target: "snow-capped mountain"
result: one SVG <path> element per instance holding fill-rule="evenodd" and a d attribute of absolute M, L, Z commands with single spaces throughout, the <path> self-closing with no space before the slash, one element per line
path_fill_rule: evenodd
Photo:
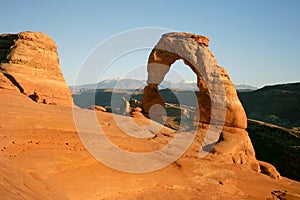
<path fill-rule="evenodd" d="M 253 91 L 259 89 L 256 87 L 254 87 L 250 85 L 241 84 L 239 85 L 235 85 L 236 90 L 239 91 Z"/>
<path fill-rule="evenodd" d="M 111 79 L 107 79 L 99 82 L 99 83 L 90 84 L 86 84 L 77 86 L 70 86 L 70 88 L 73 92 L 74 93 L 84 90 L 105 89 L 143 89 L 146 85 L 146 80 L 141 80 L 133 78 L 128 79 L 124 79 L 112 78 Z M 159 86 L 160 89 L 170 88 L 173 89 L 189 90 L 193 90 L 197 91 L 198 89 L 197 85 L 195 81 L 184 80 L 177 82 L 168 81 L 164 80 Z M 235 85 L 236 89 L 239 91 L 249 91 L 256 90 L 257 88 L 247 85 Z"/>

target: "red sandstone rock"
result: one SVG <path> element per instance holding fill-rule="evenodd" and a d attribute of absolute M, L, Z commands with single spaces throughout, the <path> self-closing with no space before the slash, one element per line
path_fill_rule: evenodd
<path fill-rule="evenodd" d="M 96 106 L 91 106 L 90 109 L 93 110 L 99 111 L 106 112 L 106 108 L 102 106 L 94 105 Z"/>
<path fill-rule="evenodd" d="M 144 112 L 149 112 L 150 107 L 154 104 L 160 104 L 164 106 L 164 102 L 159 94 L 157 85 L 162 82 L 170 67 L 176 60 L 183 59 L 186 64 L 196 73 L 197 77 L 198 86 L 201 92 L 198 97 L 198 102 L 200 109 L 200 119 L 195 119 L 204 123 L 210 123 L 211 119 L 211 99 L 212 97 L 209 90 L 213 87 L 213 90 L 219 90 L 224 89 L 226 97 L 226 109 L 225 126 L 243 128 L 247 128 L 247 118 L 244 110 L 239 100 L 234 86 L 229 77 L 228 73 L 221 67 L 217 65 L 217 62 L 212 53 L 207 48 L 209 39 L 205 37 L 187 33 L 170 33 L 162 36 L 160 40 L 149 56 L 147 72 L 148 70 L 148 85 L 145 89 L 143 97 L 142 105 Z M 219 81 L 223 84 L 215 86 L 213 82 L 218 78 L 222 80 Z M 215 65 L 215 69 L 210 69 L 207 63 L 211 62 Z M 223 103 L 221 98 L 214 101 L 217 103 Z M 215 74 L 219 74 L 219 77 L 215 78 Z M 217 95 L 220 91 L 215 91 Z M 209 83 L 211 87 L 207 88 Z"/>
<path fill-rule="evenodd" d="M 275 179 L 280 179 L 281 177 L 279 173 L 274 166 L 268 163 L 263 161 L 259 161 L 259 163 L 262 173 L 263 173 Z"/>
<path fill-rule="evenodd" d="M 65 81 L 60 68 L 56 44 L 54 42 L 50 37 L 45 34 L 36 32 L 22 32 L 17 34 L 4 34 L 0 35 L 0 69 L 3 75 L 5 74 L 12 84 L 17 87 L 20 92 L 26 94 L 27 96 L 34 95 L 37 102 L 42 103 L 64 105 L 72 106 L 72 99 L 70 91 Z"/>
<path fill-rule="evenodd" d="M 165 103 L 158 90 L 158 85 L 156 84 L 150 84 L 144 88 L 144 92 L 142 100 L 142 108 L 147 114 L 152 106 L 156 104 L 158 104 L 164 106 L 165 106 Z M 158 111 L 156 112 L 158 113 L 152 113 L 154 114 L 161 115 L 162 113 Z M 151 111 L 154 112 L 156 111 Z"/>
<path fill-rule="evenodd" d="M 172 64 L 177 60 L 182 59 L 195 73 L 197 77 L 197 85 L 200 91 L 198 97 L 198 102 L 193 120 L 199 124 L 198 135 L 199 141 L 204 141 L 208 129 L 208 125 L 211 124 L 224 127 L 218 142 L 213 148 L 211 152 L 217 159 L 227 162 L 249 166 L 256 171 L 260 171 L 260 167 L 255 157 L 255 152 L 250 139 L 246 130 L 247 126 L 247 117 L 243 107 L 240 102 L 233 84 L 228 74 L 225 69 L 219 66 L 213 54 L 208 48 L 208 38 L 188 33 L 169 33 L 163 35 L 149 56 L 147 69 L 148 73 L 148 86 L 145 87 L 142 102 L 142 108 L 145 113 L 149 113 L 151 107 L 157 104 L 165 106 L 165 102 L 160 95 L 158 90 L 158 86 L 163 80 Z M 158 115 L 161 113 L 155 113 Z"/>
<path fill-rule="evenodd" d="M 5 89 L 11 90 L 18 91 L 18 88 L 14 86 L 8 78 L 1 72 L 0 73 L 0 88 Z"/>

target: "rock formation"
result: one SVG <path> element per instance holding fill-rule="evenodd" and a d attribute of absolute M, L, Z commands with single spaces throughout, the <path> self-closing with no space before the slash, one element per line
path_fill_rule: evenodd
<path fill-rule="evenodd" d="M 263 173 L 275 179 L 280 179 L 281 177 L 280 175 L 274 166 L 266 162 L 260 161 L 259 162 L 260 168 L 262 173 Z"/>
<path fill-rule="evenodd" d="M 0 73 L 0 88 L 5 89 L 11 90 L 18 91 L 18 89 L 6 76 L 2 73 Z"/>
<path fill-rule="evenodd" d="M 130 113 L 130 116 L 134 118 L 142 117 L 143 116 L 142 111 L 143 110 L 139 107 L 135 107 L 134 109 L 133 107 Z"/>
<path fill-rule="evenodd" d="M 66 84 L 60 68 L 56 44 L 54 42 L 50 37 L 45 34 L 36 32 L 22 32 L 17 34 L 4 34 L 0 35 L 0 76 L 1 80 L 0 87 L 7 89 L 16 89 L 39 103 L 66 105 L 72 105 L 72 101 L 71 94 L 67 85 Z"/>
<path fill-rule="evenodd" d="M 148 112 L 151 106 L 155 104 L 165 105 L 163 100 L 158 91 L 158 86 L 162 81 L 169 70 L 170 66 L 177 60 L 181 59 L 197 74 L 197 85 L 200 89 L 200 93 L 198 97 L 198 102 L 200 109 L 200 117 L 199 122 L 210 123 L 211 117 L 211 98 L 209 89 L 207 84 L 208 80 L 213 80 L 214 73 L 218 73 L 226 94 L 226 111 L 225 126 L 241 128 L 243 129 L 247 128 L 247 118 L 244 110 L 239 100 L 233 84 L 230 80 L 229 76 L 225 69 L 217 65 L 217 62 L 213 55 L 208 48 L 209 39 L 203 36 L 199 36 L 194 34 L 182 33 L 170 33 L 162 36 L 160 40 L 149 56 L 148 65 L 148 85 L 145 87 L 144 92 L 142 105 L 145 112 Z M 213 63 L 217 72 L 209 70 L 207 66 L 208 61 Z M 208 74 L 208 77 L 204 77 L 204 73 Z"/>
<path fill-rule="evenodd" d="M 144 112 L 149 113 L 150 108 L 156 104 L 165 105 L 163 98 L 159 95 L 158 85 L 162 82 L 170 67 L 176 60 L 182 59 L 195 73 L 197 77 L 197 85 L 200 91 L 198 97 L 198 103 L 195 114 L 194 119 L 199 128 L 199 132 L 205 132 L 209 124 L 224 126 L 218 142 L 214 147 L 212 151 L 214 154 L 221 155 L 222 160 L 228 160 L 235 163 L 246 164 L 252 167 L 255 171 L 260 171 L 258 162 L 255 157 L 255 153 L 250 139 L 246 130 L 247 126 L 247 117 L 243 108 L 239 100 L 235 89 L 226 70 L 218 65 L 213 53 L 208 49 L 209 41 L 207 37 L 186 33 L 169 33 L 164 34 L 152 51 L 149 57 L 147 66 L 148 76 L 147 85 L 144 90 L 142 101 L 142 108 Z M 153 114 L 161 114 L 159 110 Z M 213 113 L 213 105 L 215 109 Z"/>
<path fill-rule="evenodd" d="M 130 104 L 124 96 L 123 95 L 122 100 L 120 107 L 120 113 L 124 115 L 129 115 L 131 108 L 130 109 Z"/>
<path fill-rule="evenodd" d="M 95 106 L 92 106 L 88 109 L 97 111 L 106 112 L 107 111 L 105 107 L 97 105 L 93 105 Z"/>

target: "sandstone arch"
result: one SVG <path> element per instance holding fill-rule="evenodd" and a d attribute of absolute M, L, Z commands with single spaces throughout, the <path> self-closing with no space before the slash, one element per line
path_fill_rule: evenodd
<path fill-rule="evenodd" d="M 195 120 L 200 122 L 209 124 L 211 119 L 211 104 L 209 90 L 207 84 L 207 80 L 212 80 L 211 77 L 203 77 L 203 74 L 216 73 L 214 72 L 210 72 L 207 66 L 207 62 L 213 62 L 217 69 L 221 79 L 221 81 L 225 90 L 226 100 L 226 113 L 224 125 L 230 127 L 236 127 L 244 129 L 247 128 L 247 118 L 244 110 L 239 100 L 233 84 L 230 79 L 228 74 L 224 68 L 218 66 L 217 62 L 210 50 L 207 48 L 209 44 L 209 40 L 207 37 L 186 33 L 169 33 L 162 36 L 162 37 L 151 53 L 148 60 L 148 78 L 147 82 L 148 86 L 145 87 L 142 104 L 144 112 L 148 112 L 152 105 L 156 104 L 160 104 L 164 106 L 164 101 L 159 94 L 158 86 L 163 80 L 169 69 L 174 62 L 180 59 L 193 70 L 197 77 L 197 84 L 200 91 L 198 98 L 198 104 L 200 108 L 200 120 L 195 115 Z M 219 86 L 213 88 L 217 90 Z M 196 69 L 199 65 L 200 69 Z"/>
<path fill-rule="evenodd" d="M 223 126 L 218 143 L 214 147 L 212 151 L 214 155 L 223 155 L 217 157 L 222 159 L 223 161 L 249 165 L 256 171 L 260 170 L 251 141 L 246 130 L 247 126 L 247 118 L 244 109 L 239 100 L 235 89 L 226 70 L 218 65 L 214 56 L 208 48 L 209 43 L 209 39 L 206 37 L 188 33 L 179 33 L 168 33 L 163 35 L 154 48 L 149 56 L 147 68 L 148 74 L 147 86 L 145 87 L 142 99 L 142 107 L 144 112 L 148 113 L 151 107 L 155 104 L 166 105 L 159 93 L 158 86 L 163 80 L 165 76 L 168 72 L 172 64 L 177 60 L 182 59 L 195 73 L 197 77 L 197 84 L 200 91 L 198 97 L 198 109 L 200 116 L 195 113 L 194 120 L 199 127 L 198 132 L 203 135 L 209 124 L 214 124 Z M 212 113 L 212 103 L 216 106 L 220 105 L 220 112 Z M 211 121 L 214 117 L 218 120 Z M 157 115 L 161 114 L 158 111 Z"/>

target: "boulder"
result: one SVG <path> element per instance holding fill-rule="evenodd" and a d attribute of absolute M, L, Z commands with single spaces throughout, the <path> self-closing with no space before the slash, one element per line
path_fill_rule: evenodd
<path fill-rule="evenodd" d="M 262 173 L 267 175 L 275 179 L 280 179 L 281 177 L 279 173 L 274 166 L 268 163 L 263 161 L 259 161 L 260 168 Z"/>
<path fill-rule="evenodd" d="M 299 200 L 300 198 L 300 194 L 298 193 L 299 194 L 288 192 L 290 191 L 283 191 L 285 192 L 278 190 L 273 191 L 271 192 L 272 196 L 272 200 Z"/>
<path fill-rule="evenodd" d="M 132 110 L 130 112 L 130 116 L 134 118 L 138 118 L 143 116 L 142 111 L 143 110 L 139 107 L 134 107 L 136 108 L 132 108 Z"/>
<path fill-rule="evenodd" d="M 92 110 L 106 112 L 107 111 L 105 107 L 96 105 L 92 106 L 88 109 Z"/>
<path fill-rule="evenodd" d="M 55 104 L 59 105 L 70 106 L 72 105 L 72 100 L 71 93 L 65 81 L 59 65 L 59 61 L 56 44 L 49 36 L 43 33 L 35 32 L 23 32 L 16 34 L 4 34 L 0 35 L 0 60 L 1 82 L 9 80 L 10 83 L 22 93 L 30 97 L 35 101 L 39 103 Z M 7 78 L 3 80 L 3 75 Z"/>
<path fill-rule="evenodd" d="M 120 107 L 120 114 L 127 115 L 129 115 L 131 110 L 130 104 L 125 97 L 122 97 L 122 101 Z"/>

